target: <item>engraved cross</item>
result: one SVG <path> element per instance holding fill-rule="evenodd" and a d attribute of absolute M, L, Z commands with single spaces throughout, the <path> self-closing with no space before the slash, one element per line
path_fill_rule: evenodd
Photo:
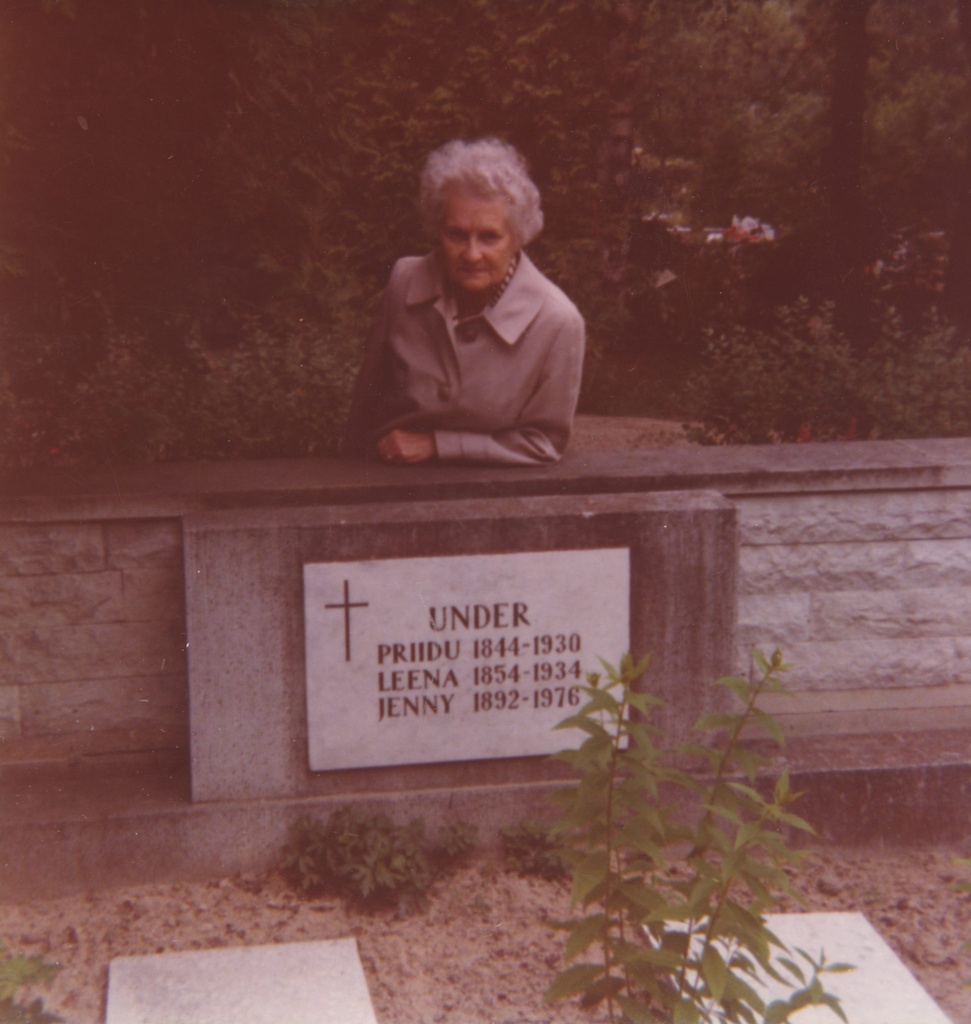
<path fill-rule="evenodd" d="M 350 613 L 352 608 L 359 608 L 368 607 L 368 602 L 351 602 L 349 591 L 349 582 L 345 579 L 343 583 L 343 592 L 344 598 L 343 603 L 326 604 L 325 609 L 343 609 L 344 613 L 345 655 L 345 661 L 351 661 L 350 626 Z"/>

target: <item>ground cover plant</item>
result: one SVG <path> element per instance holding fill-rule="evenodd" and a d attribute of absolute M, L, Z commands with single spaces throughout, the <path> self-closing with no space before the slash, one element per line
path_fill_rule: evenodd
<path fill-rule="evenodd" d="M 327 893 L 310 900 L 291 887 L 276 870 L 190 883 L 144 883 L 54 899 L 33 900 L 3 905 L 0 931 L 9 951 L 26 956 L 42 954 L 62 965 L 51 989 L 43 992 L 45 1006 L 73 1024 L 103 1024 L 108 964 L 116 957 L 220 947 L 356 937 L 378 1020 L 390 1024 L 602 1024 L 605 1018 L 566 1000 L 544 1007 L 542 994 L 559 965 L 563 943 L 545 921 L 568 916 L 569 886 L 565 881 L 548 881 L 510 871 L 488 851 L 482 850 L 466 865 L 434 887 L 427 912 L 404 917 L 367 911 Z M 960 949 L 971 932 L 971 896 L 953 892 L 952 883 L 963 875 L 953 859 L 970 856 L 966 842 L 940 847 L 926 844 L 899 846 L 890 834 L 880 845 L 825 845 L 816 847 L 792 878 L 811 911 L 862 911 L 954 1023 L 971 1020 L 971 990 L 960 983 L 971 974 L 971 952 Z M 782 910 L 800 910 L 794 902 Z"/>
<path fill-rule="evenodd" d="M 781 743 L 779 725 L 758 706 L 762 694 L 785 692 L 779 676 L 785 667 L 778 651 L 768 660 L 756 653 L 757 679 L 729 677 L 717 681 L 740 701 L 741 711 L 703 715 L 696 727 L 706 739 L 670 749 L 658 745 L 661 735 L 649 715 L 662 702 L 634 687 L 648 665 L 625 656 L 618 669 L 605 664 L 606 675 L 591 674 L 585 687 L 586 703 L 560 725 L 586 733 L 580 746 L 557 755 L 577 771 L 579 780 L 556 795 L 562 814 L 556 826 L 572 869 L 572 908 L 579 912 L 559 926 L 567 932 L 565 956 L 570 965 L 556 977 L 546 993 L 548 1002 L 577 995 L 587 1007 L 606 1005 L 610 1020 L 641 1024 L 712 1024 L 726 1022 L 781 1024 L 806 1005 L 824 1004 L 845 1021 L 839 1002 L 824 989 L 824 974 L 849 969 L 801 951 L 787 951 L 766 927 L 764 915 L 779 895 L 793 892 L 786 869 L 800 860 L 783 835 L 790 830 L 812 831 L 809 825 L 788 809 L 795 799 L 784 771 L 767 797 L 757 787 L 757 772 L 765 760 L 738 742 L 744 727 L 755 724 Z M 792 987 L 790 996 L 766 1004 L 752 983 L 769 977 Z M 688 815 L 676 795 L 693 797 Z M 704 771 L 689 772 L 688 758 Z"/>
<path fill-rule="evenodd" d="M 64 1019 L 45 1010 L 42 998 L 37 997 L 27 1003 L 19 1001 L 18 994 L 25 986 L 45 986 L 52 982 L 58 971 L 58 965 L 41 956 L 25 956 L 8 954 L 0 941 L 0 1024 L 56 1024 Z"/>
<path fill-rule="evenodd" d="M 366 815 L 345 806 L 334 812 L 326 824 L 308 817 L 299 818 L 291 828 L 280 862 L 281 870 L 293 886 L 308 895 L 323 891 L 330 891 L 368 907 L 393 907 L 399 916 L 406 916 L 422 908 L 434 881 L 468 857 L 477 845 L 477 827 L 459 822 L 442 827 L 435 842 L 427 838 L 423 821 L 417 818 L 405 825 L 396 825 L 386 814 Z"/>
<path fill-rule="evenodd" d="M 522 876 L 535 876 L 550 880 L 566 877 L 569 870 L 563 856 L 562 842 L 550 826 L 533 820 L 524 820 L 499 830 L 505 859 L 513 869 Z"/>

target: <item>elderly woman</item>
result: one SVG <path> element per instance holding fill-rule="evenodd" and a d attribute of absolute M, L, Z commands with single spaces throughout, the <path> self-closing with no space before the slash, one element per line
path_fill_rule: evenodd
<path fill-rule="evenodd" d="M 569 438 L 579 390 L 584 346 L 584 321 L 571 301 L 535 267 L 522 250 L 543 228 L 539 194 L 517 150 L 494 139 L 450 142 L 431 154 L 422 174 L 420 200 L 426 228 L 437 244 L 428 256 L 401 258 L 394 267 L 368 340 L 345 434 L 344 450 L 396 463 L 417 463 L 430 460 L 528 465 L 558 461 Z"/>

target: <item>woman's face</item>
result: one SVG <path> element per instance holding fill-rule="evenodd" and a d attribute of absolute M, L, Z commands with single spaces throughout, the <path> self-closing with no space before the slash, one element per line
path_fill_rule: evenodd
<path fill-rule="evenodd" d="M 502 281 L 518 248 L 507 222 L 507 208 L 504 200 L 484 200 L 454 193 L 447 197 L 441 240 L 446 274 L 451 285 L 464 299 L 483 300 L 490 290 Z"/>

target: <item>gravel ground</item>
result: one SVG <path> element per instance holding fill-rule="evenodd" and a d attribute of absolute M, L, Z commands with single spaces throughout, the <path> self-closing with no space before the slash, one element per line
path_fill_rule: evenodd
<path fill-rule="evenodd" d="M 561 965 L 562 937 L 545 922 L 567 915 L 566 884 L 517 877 L 486 856 L 437 884 L 428 911 L 401 921 L 386 913 L 355 913 L 337 898 L 308 901 L 297 896 L 276 873 L 197 883 L 129 887 L 84 896 L 0 907 L 0 933 L 9 951 L 43 955 L 63 965 L 53 987 L 44 993 L 45 1005 L 73 1024 L 99 1024 L 103 1021 L 108 963 L 116 956 L 353 936 L 357 940 L 379 1024 L 593 1024 L 598 1020 L 570 1004 L 545 1009 L 541 995 Z M 863 911 L 955 1024 L 971 1024 L 971 989 L 962 985 L 971 975 L 971 952 L 962 948 L 971 937 L 971 896 L 952 891 L 962 873 L 952 862 L 968 850 L 824 847 L 813 853 L 795 880 L 810 909 Z"/>

